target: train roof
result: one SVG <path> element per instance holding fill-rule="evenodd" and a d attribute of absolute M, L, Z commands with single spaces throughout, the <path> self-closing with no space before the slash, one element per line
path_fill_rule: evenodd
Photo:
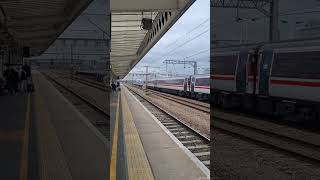
<path fill-rule="evenodd" d="M 301 47 L 319 46 L 320 46 L 320 38 L 316 38 L 312 39 L 304 39 L 298 40 L 292 41 L 294 40 L 288 41 L 284 41 L 271 43 L 264 45 L 263 49 L 271 49 L 284 48 Z"/>
<path fill-rule="evenodd" d="M 210 75 L 211 74 L 198 74 L 196 75 L 187 75 L 183 77 L 164 77 L 150 80 L 150 81 L 159 80 L 171 80 L 178 79 L 182 79 L 192 76 L 197 78 L 204 77 L 208 77 L 209 79 Z"/>
<path fill-rule="evenodd" d="M 179 79 L 183 79 L 187 77 L 188 77 L 190 76 L 187 76 L 183 77 L 165 77 L 154 79 L 152 80 L 168 80 Z"/>
<path fill-rule="evenodd" d="M 286 47 L 284 48 L 297 47 L 316 46 L 320 46 L 320 37 L 316 38 L 304 39 L 284 40 L 272 42 L 266 42 L 247 44 L 235 45 L 223 46 L 215 48 L 211 51 L 211 54 L 213 57 L 215 53 L 220 54 L 218 53 L 229 52 L 237 52 L 245 50 L 247 51 L 260 47 L 263 49 L 270 49 L 281 48 Z"/>

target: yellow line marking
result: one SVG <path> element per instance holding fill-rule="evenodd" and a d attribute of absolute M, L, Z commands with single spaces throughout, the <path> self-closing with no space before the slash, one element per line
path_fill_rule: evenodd
<path fill-rule="evenodd" d="M 117 153 L 118 137 L 118 133 L 119 115 L 119 111 L 120 95 L 118 95 L 118 99 L 116 115 L 115 121 L 114 132 L 113 138 L 112 153 L 111 159 L 110 174 L 110 180 L 116 180 L 116 173 L 117 157 Z"/>
<path fill-rule="evenodd" d="M 121 93 L 121 101 L 122 109 L 124 132 L 126 152 L 127 161 L 128 169 L 128 176 L 129 180 L 153 180 L 154 178 L 149 162 L 146 155 L 140 138 L 133 119 L 132 114 L 130 110 L 126 95 L 127 91 L 122 90 Z"/>
<path fill-rule="evenodd" d="M 20 171 L 20 175 L 19 180 L 27 180 L 28 178 L 28 158 L 29 152 L 28 154 L 29 144 L 29 137 L 30 119 L 30 94 L 28 94 L 27 105 L 26 118 L 25 123 L 24 134 L 24 138 L 22 147 L 21 158 Z"/>
<path fill-rule="evenodd" d="M 20 130 L 22 131 L 5 132 L 0 132 L 0 141 L 13 141 L 22 140 L 24 137 L 24 131 Z"/>

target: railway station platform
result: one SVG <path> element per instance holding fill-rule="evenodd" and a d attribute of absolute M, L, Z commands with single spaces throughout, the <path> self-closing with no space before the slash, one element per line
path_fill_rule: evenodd
<path fill-rule="evenodd" d="M 194 158 L 184 150 L 165 127 L 160 125 L 160 123 L 134 96 L 123 84 L 121 87 L 121 91 L 115 92 L 111 95 L 112 143 L 112 151 L 110 173 L 111 180 L 116 179 L 145 179 L 168 180 L 177 180 L 179 179 L 188 180 L 210 179 L 210 174 L 201 168 L 201 166 L 191 159 Z"/>
<path fill-rule="evenodd" d="M 84 180 L 91 179 L 95 180 L 106 179 L 109 175 L 110 142 L 67 100 L 63 96 L 41 73 L 33 70 L 32 74 L 35 87 L 35 92 L 28 94 L 22 94 L 14 96 L 6 95 L 0 97 L 0 149 L 1 153 L 0 158 L 0 179 L 26 179 L 27 176 L 30 179 L 75 179 Z"/>

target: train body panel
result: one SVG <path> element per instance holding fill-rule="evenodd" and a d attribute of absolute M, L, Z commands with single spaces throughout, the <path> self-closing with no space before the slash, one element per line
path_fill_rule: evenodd
<path fill-rule="evenodd" d="M 311 47 L 289 48 L 288 47 L 275 49 L 273 54 L 272 67 L 270 74 L 269 89 L 269 95 L 272 96 L 288 98 L 303 100 L 320 102 L 320 46 L 316 46 L 312 45 Z M 284 88 L 284 90 L 280 89 Z"/>
<path fill-rule="evenodd" d="M 199 76 L 194 76 L 195 80 L 194 88 L 194 92 L 198 93 L 209 94 L 210 94 L 210 76 L 208 75 L 197 75 Z"/>
<path fill-rule="evenodd" d="M 233 75 L 225 76 L 213 75 L 213 79 L 212 82 L 214 86 L 214 89 L 219 90 L 227 91 L 232 92 L 236 92 L 236 83 L 235 76 Z"/>
<path fill-rule="evenodd" d="M 302 79 L 282 78 L 278 78 L 272 77 L 270 81 L 271 81 L 269 88 L 270 88 L 269 93 L 270 96 L 276 97 L 280 97 L 284 98 L 302 100 L 307 101 L 320 102 L 320 80 L 318 79 Z"/>
<path fill-rule="evenodd" d="M 154 88 L 162 89 L 167 90 L 165 89 L 171 90 L 175 90 L 173 91 L 179 92 L 184 90 L 184 81 L 185 81 L 183 77 L 181 78 L 166 78 L 153 80 L 156 82 Z"/>
<path fill-rule="evenodd" d="M 170 89 L 174 90 L 183 91 L 183 85 L 175 85 L 163 84 L 159 84 L 156 86 L 154 87 L 166 89 Z"/>

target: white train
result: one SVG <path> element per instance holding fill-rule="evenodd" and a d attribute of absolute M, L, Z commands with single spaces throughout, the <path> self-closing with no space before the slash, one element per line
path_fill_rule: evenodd
<path fill-rule="evenodd" d="M 202 100 L 209 100 L 210 92 L 210 76 L 208 75 L 197 75 L 193 76 L 181 77 L 168 78 L 164 78 L 152 80 L 148 82 L 148 88 L 149 88 L 160 91 L 178 95 L 192 98 Z"/>
<path fill-rule="evenodd" d="M 320 39 L 318 40 L 289 41 L 256 45 L 252 45 L 228 47 L 216 49 L 212 50 L 211 62 L 212 68 L 211 84 L 213 97 L 213 105 L 218 107 L 240 109 L 270 115 L 284 117 L 289 117 L 293 120 L 320 120 Z"/>

